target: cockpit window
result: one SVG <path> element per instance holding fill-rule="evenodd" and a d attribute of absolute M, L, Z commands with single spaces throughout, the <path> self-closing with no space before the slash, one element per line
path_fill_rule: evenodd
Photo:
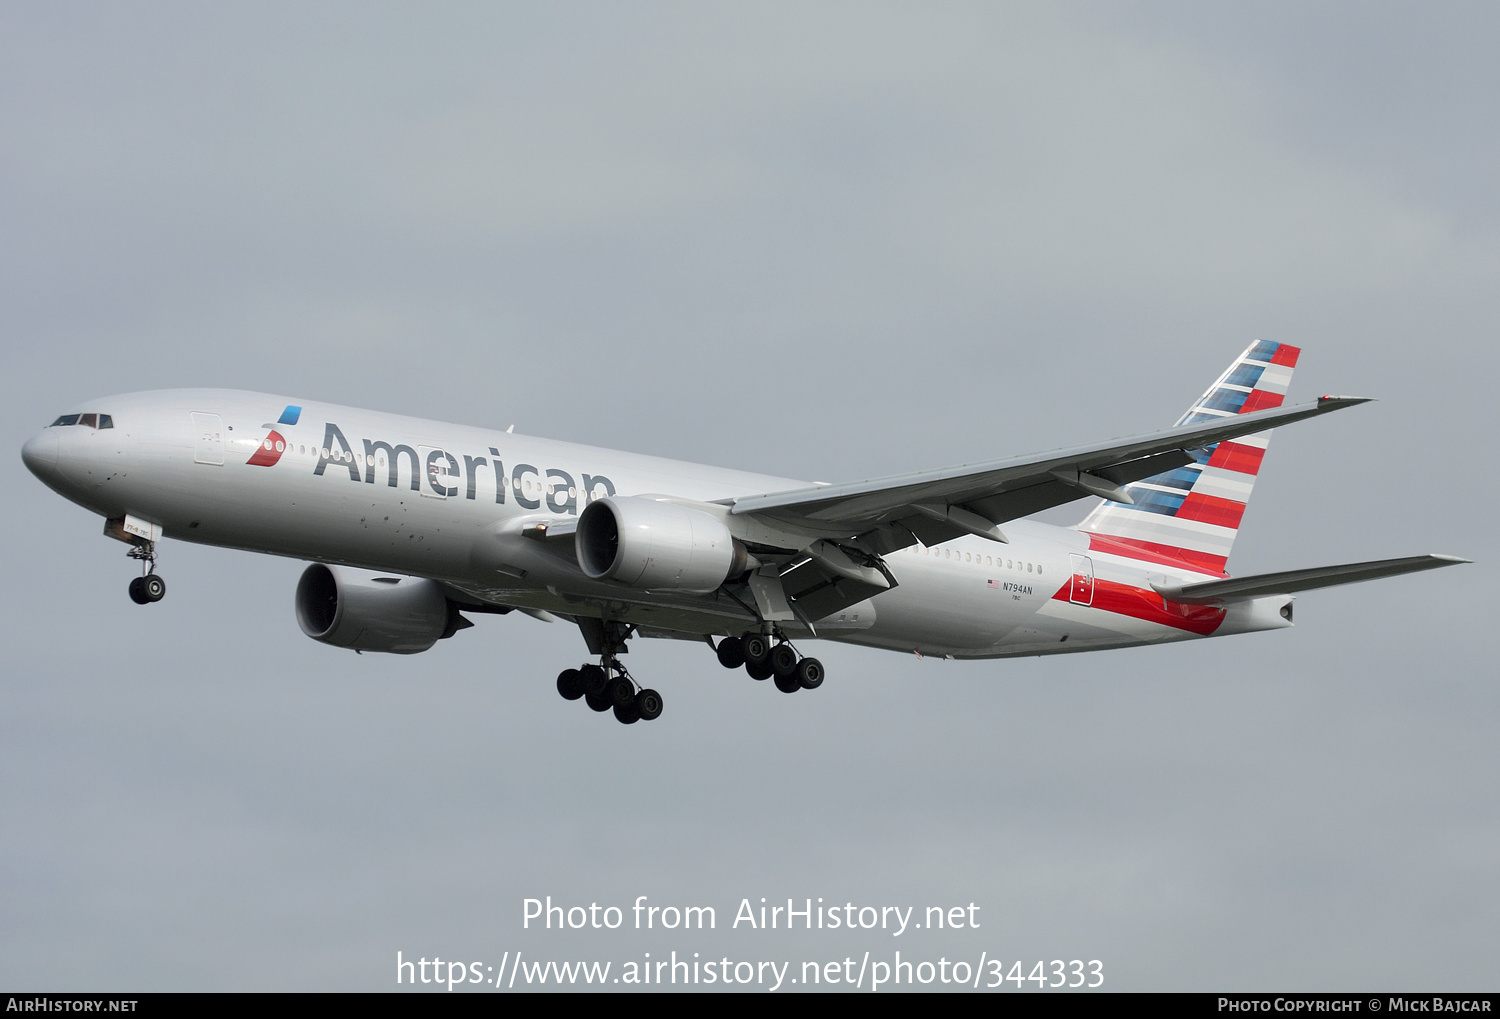
<path fill-rule="evenodd" d="M 51 427 L 79 425 L 100 429 L 113 428 L 112 416 L 107 414 L 85 413 L 62 415 L 52 423 Z"/>

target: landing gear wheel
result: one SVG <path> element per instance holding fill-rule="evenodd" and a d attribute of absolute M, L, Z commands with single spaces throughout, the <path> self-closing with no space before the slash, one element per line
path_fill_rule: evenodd
<path fill-rule="evenodd" d="M 766 662 L 771 652 L 771 645 L 765 636 L 757 634 L 749 634 L 742 639 L 743 656 L 747 664 L 753 663 L 758 665 Z"/>
<path fill-rule="evenodd" d="M 615 676 L 609 683 L 606 691 L 606 695 L 612 705 L 617 707 L 633 703 L 635 695 L 635 688 L 633 683 L 627 678 L 623 676 Z"/>
<path fill-rule="evenodd" d="M 602 696 L 608 683 L 608 677 L 603 668 L 593 664 L 589 664 L 582 667 L 579 671 L 583 686 L 584 694 L 589 695 Z"/>
<path fill-rule="evenodd" d="M 571 701 L 576 700 L 584 695 L 583 679 L 581 673 L 575 669 L 567 669 L 560 673 L 557 679 L 557 690 L 564 699 Z"/>
<path fill-rule="evenodd" d="M 825 674 L 824 669 L 820 661 L 814 658 L 803 658 L 797 665 L 794 675 L 802 689 L 813 690 L 822 684 Z"/>
<path fill-rule="evenodd" d="M 801 689 L 801 684 L 794 675 L 783 676 L 778 674 L 773 678 L 776 686 L 782 693 L 794 693 Z"/>
<path fill-rule="evenodd" d="M 618 703 L 614 705 L 613 710 L 616 719 L 623 724 L 632 724 L 642 717 L 634 699 L 622 704 Z"/>
<path fill-rule="evenodd" d="M 776 646 L 771 650 L 768 660 L 775 674 L 778 679 L 789 677 L 793 675 L 797 667 L 798 661 L 797 652 L 789 645 L 784 643 Z"/>
<path fill-rule="evenodd" d="M 602 712 L 610 710 L 613 705 L 607 696 L 602 693 L 597 694 L 593 693 L 585 693 L 584 697 L 585 701 L 589 708 L 597 712 Z"/>
<path fill-rule="evenodd" d="M 734 637 L 727 637 L 718 644 L 716 651 L 719 662 L 727 669 L 734 669 L 743 666 L 746 660 L 743 639 Z"/>
<path fill-rule="evenodd" d="M 747 661 L 744 668 L 751 678 L 760 681 L 770 678 L 774 672 L 773 668 L 768 662 L 762 661 L 758 663 Z"/>
<path fill-rule="evenodd" d="M 661 696 L 657 691 L 650 689 L 643 689 L 635 696 L 635 706 L 641 720 L 650 721 L 659 717 L 663 709 L 663 702 Z"/>
<path fill-rule="evenodd" d="M 147 604 L 159 601 L 164 597 L 166 589 L 165 582 L 154 573 L 157 555 L 155 542 L 132 536 L 131 546 L 127 552 L 127 557 L 140 561 L 143 565 L 144 573 L 130 582 L 129 593 L 132 600 L 137 604 Z"/>

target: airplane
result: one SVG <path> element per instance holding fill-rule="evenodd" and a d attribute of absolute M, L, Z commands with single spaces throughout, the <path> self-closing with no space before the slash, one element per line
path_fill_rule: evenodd
<path fill-rule="evenodd" d="M 1169 430 L 1026 456 L 842 484 L 809 483 L 497 431 L 257 393 L 208 389 L 137 393 L 90 401 L 62 415 L 25 444 L 22 458 L 33 474 L 59 494 L 103 516 L 105 534 L 126 543 L 143 571 L 128 586 L 132 600 L 145 606 L 166 595 L 156 563 L 162 537 L 309 560 L 294 593 L 295 617 L 306 636 L 358 652 L 418 653 L 474 624 L 466 614 L 519 612 L 578 625 L 592 660 L 557 676 L 558 693 L 628 724 L 661 716 L 662 695 L 637 683 L 619 659 L 635 636 L 706 640 L 721 664 L 791 693 L 820 687 L 825 668 L 792 642 L 815 638 L 950 659 L 984 659 L 1092 651 L 1290 627 L 1298 592 L 1469 562 L 1449 555 L 1423 555 L 1231 578 L 1225 567 L 1273 428 L 1368 401 L 1327 395 L 1308 405 L 1282 406 L 1300 350 L 1259 340 L 1247 348 Z M 1024 519 L 1046 509 L 1092 496 L 1104 499 L 1074 528 Z"/>

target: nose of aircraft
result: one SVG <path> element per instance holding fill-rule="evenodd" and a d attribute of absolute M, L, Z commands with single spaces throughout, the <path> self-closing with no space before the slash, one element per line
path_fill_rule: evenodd
<path fill-rule="evenodd" d="M 29 470 L 44 482 L 51 482 L 57 478 L 59 439 L 54 429 L 46 429 L 28 440 L 23 447 L 22 458 Z"/>

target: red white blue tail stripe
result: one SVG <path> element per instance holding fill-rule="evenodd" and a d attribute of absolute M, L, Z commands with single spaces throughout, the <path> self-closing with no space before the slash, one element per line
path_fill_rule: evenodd
<path fill-rule="evenodd" d="M 1204 572 L 1222 574 L 1271 435 L 1269 430 L 1189 452 L 1196 463 L 1125 486 L 1135 505 L 1105 501 L 1078 526 L 1099 550 L 1139 556 Z M 1281 406 L 1301 349 L 1264 340 L 1253 343 L 1176 423 L 1180 426 Z"/>

